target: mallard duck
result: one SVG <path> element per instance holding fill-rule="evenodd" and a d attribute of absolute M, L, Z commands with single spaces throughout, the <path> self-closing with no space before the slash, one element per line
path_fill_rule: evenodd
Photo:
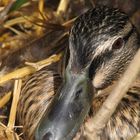
<path fill-rule="evenodd" d="M 69 50 L 70 54 L 67 66 L 64 72 L 63 81 L 60 87 L 61 80 L 60 76 L 55 74 L 56 72 L 44 69 L 37 72 L 27 79 L 22 89 L 21 96 L 18 107 L 17 119 L 20 125 L 23 125 L 23 134 L 25 139 L 32 140 L 71 140 L 73 139 L 83 123 L 87 115 L 93 117 L 96 112 L 110 93 L 107 89 L 115 84 L 123 74 L 139 49 L 140 48 L 139 41 L 139 34 L 127 15 L 117 9 L 108 8 L 104 6 L 100 6 L 93 9 L 91 9 L 77 18 L 70 32 L 69 41 Z M 100 134 L 100 140 L 127 140 L 131 138 L 140 131 L 140 81 L 138 76 L 137 83 L 127 93 L 120 103 L 109 121 Z"/>

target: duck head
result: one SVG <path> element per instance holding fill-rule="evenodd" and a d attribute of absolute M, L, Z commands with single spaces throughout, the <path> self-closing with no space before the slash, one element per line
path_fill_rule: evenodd
<path fill-rule="evenodd" d="M 113 9 L 102 6 L 90 10 L 85 13 L 77 18 L 71 30 L 69 40 L 69 47 L 70 55 L 69 59 L 68 64 L 65 71 L 63 83 L 57 94 L 51 104 L 49 108 L 43 116 L 36 130 L 35 137 L 36 140 L 71 140 L 75 135 L 79 129 L 90 109 L 96 91 L 104 89 L 110 85 L 120 77 L 124 72 L 128 65 L 131 61 L 139 48 L 137 44 L 138 44 L 138 35 L 135 28 L 129 20 L 128 16 L 122 12 L 117 9 Z"/>

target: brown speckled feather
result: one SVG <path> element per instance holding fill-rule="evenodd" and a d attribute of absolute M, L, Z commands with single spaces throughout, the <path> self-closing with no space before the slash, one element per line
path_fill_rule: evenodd
<path fill-rule="evenodd" d="M 57 89 L 62 81 L 59 75 L 52 71 L 46 68 L 43 69 L 28 77 L 24 82 L 21 93 L 17 111 L 17 115 L 18 125 L 22 125 L 23 127 L 23 136 L 25 140 L 33 140 L 34 134 L 35 129 L 39 121 L 44 113 L 48 107 L 48 106 L 55 94 Z"/>

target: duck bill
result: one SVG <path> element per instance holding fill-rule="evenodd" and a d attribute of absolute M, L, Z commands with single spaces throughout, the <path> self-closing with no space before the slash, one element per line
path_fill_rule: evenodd
<path fill-rule="evenodd" d="M 36 130 L 35 137 L 36 140 L 71 140 L 75 136 L 89 111 L 92 103 L 93 95 L 93 90 L 91 80 L 86 77 L 88 76 L 84 73 L 82 74 L 75 75 L 69 74 L 66 78 L 66 79 L 61 88 L 56 95 L 53 100 L 52 103 L 49 108 L 49 111 L 46 112 L 42 118 Z"/>

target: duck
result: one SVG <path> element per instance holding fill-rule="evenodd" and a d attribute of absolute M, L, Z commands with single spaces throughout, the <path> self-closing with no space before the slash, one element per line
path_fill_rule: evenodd
<path fill-rule="evenodd" d="M 84 125 L 86 117 L 92 118 L 102 105 L 103 103 L 111 92 L 111 90 L 122 76 L 138 51 L 140 49 L 139 34 L 127 15 L 118 9 L 110 8 L 103 6 L 97 6 L 96 8 L 90 9 L 76 19 L 70 31 L 69 40 L 69 47 L 67 48 L 65 60 L 65 68 L 62 75 L 58 74 L 56 69 L 44 68 L 28 77 L 25 81 L 22 87 L 20 100 L 18 104 L 17 115 L 18 125 L 23 125 L 23 136 L 25 140 L 73 140 L 82 125 Z M 130 139 L 140 131 L 140 77 L 138 77 L 121 101 L 113 114 L 99 135 L 99 140 L 126 140 Z"/>

